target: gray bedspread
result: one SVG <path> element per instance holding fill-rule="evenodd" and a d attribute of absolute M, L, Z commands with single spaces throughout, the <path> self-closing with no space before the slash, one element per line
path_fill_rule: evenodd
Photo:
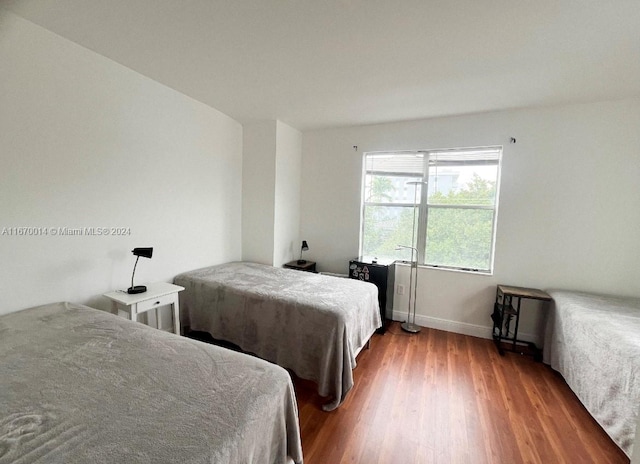
<path fill-rule="evenodd" d="M 301 463 L 302 457 L 296 402 L 290 378 L 284 369 L 253 357 L 150 328 L 88 307 L 66 303 L 57 303 L 0 316 L 0 463 L 190 463 L 285 463 L 289 458 Z"/>
<path fill-rule="evenodd" d="M 626 298 L 556 290 L 548 292 L 553 298 L 547 323 L 544 345 L 544 362 L 562 374 L 567 383 L 594 418 L 627 455 L 631 456 L 640 406 L 640 298 Z"/>
<path fill-rule="evenodd" d="M 233 262 L 180 274 L 173 281 L 185 288 L 180 297 L 182 324 L 192 330 L 209 332 L 213 337 L 233 343 L 246 351 L 290 369 L 299 377 L 317 382 L 319 395 L 333 398 L 323 408 L 329 412 L 340 405 L 353 385 L 352 369 L 356 366 L 356 356 L 381 323 L 376 286 L 370 283 L 246 262 Z"/>

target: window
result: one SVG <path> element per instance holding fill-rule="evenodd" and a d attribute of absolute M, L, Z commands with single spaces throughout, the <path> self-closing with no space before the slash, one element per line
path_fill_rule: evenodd
<path fill-rule="evenodd" d="M 415 252 L 406 248 L 397 250 L 397 245 L 416 247 L 418 263 L 429 266 L 485 272 L 492 272 L 501 155 L 502 147 L 484 147 L 448 150 L 387 152 L 366 153 L 364 157 L 364 177 L 362 199 L 361 255 L 389 259 L 410 260 Z"/>

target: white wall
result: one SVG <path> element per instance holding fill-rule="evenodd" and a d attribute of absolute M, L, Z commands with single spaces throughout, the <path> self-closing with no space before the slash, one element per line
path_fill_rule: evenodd
<path fill-rule="evenodd" d="M 362 153 L 367 151 L 446 148 L 489 145 L 504 145 L 494 276 L 421 268 L 417 313 L 420 324 L 481 336 L 490 336 L 490 313 L 497 283 L 548 289 L 561 288 L 640 296 L 639 236 L 640 224 L 640 99 L 621 101 L 481 114 L 466 116 L 308 132 L 303 137 L 302 195 L 301 234 L 315 245 L 308 256 L 317 261 L 319 270 L 345 273 L 349 259 L 358 255 Z M 539 305 L 532 305 L 523 314 L 521 335 L 536 340 L 541 324 Z M 396 295 L 397 318 L 406 318 L 407 300 Z M 409 273 L 400 267 L 400 279 Z M 509 144 L 510 137 L 516 137 L 516 144 Z"/>
<path fill-rule="evenodd" d="M 244 125 L 243 140 L 242 205 L 242 260 L 266 264 L 273 264 L 276 173 L 276 121 L 270 120 Z"/>
<path fill-rule="evenodd" d="M 300 189 L 302 133 L 277 120 L 275 204 L 274 225 L 273 266 L 281 266 L 295 257 L 299 257 L 300 247 Z"/>
<path fill-rule="evenodd" d="M 135 246 L 154 246 L 154 258 L 139 260 L 135 283 L 170 280 L 182 271 L 241 258 L 241 216 L 242 126 L 227 116 L 18 17 L 0 10 L 0 219 L 0 229 L 25 226 L 44 228 L 75 227 L 129 227 L 130 236 L 22 236 L 0 235 L 0 314 L 39 304 L 64 300 L 108 308 L 103 292 L 128 287 L 134 259 L 130 251 Z"/>
<path fill-rule="evenodd" d="M 300 206 L 300 178 L 302 133 L 280 121 L 270 120 L 251 123 L 244 126 L 243 171 L 243 212 L 242 239 L 243 247 L 242 256 L 243 260 L 278 266 L 292 260 L 299 242 Z"/>

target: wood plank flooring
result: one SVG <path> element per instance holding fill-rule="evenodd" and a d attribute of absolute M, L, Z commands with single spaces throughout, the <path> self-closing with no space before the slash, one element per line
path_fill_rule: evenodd
<path fill-rule="evenodd" d="M 355 385 L 346 400 L 337 410 L 328 413 L 320 410 L 324 400 L 315 393 L 315 384 L 294 378 L 298 400 L 305 464 L 363 463 L 370 464 L 418 463 L 422 464 L 461 463 L 467 464 L 520 463 L 615 463 L 628 464 L 629 460 L 586 411 L 558 373 L 543 364 L 515 353 L 498 354 L 492 341 L 425 328 L 418 335 L 404 333 L 394 322 L 385 335 L 373 335 L 370 349 L 361 352 L 355 372 Z"/>

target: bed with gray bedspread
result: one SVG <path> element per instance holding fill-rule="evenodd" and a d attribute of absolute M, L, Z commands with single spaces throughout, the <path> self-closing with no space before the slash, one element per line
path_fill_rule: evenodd
<path fill-rule="evenodd" d="M 289 375 L 284 369 L 256 358 L 161 331 L 81 305 L 57 303 L 0 316 L 0 463 L 242 463 L 282 463 L 302 460 L 296 401 Z"/>
<path fill-rule="evenodd" d="M 177 276 L 173 282 L 186 288 L 180 295 L 182 325 L 192 330 L 208 332 L 215 338 L 234 343 L 242 349 L 293 371 L 298 377 L 317 382 L 319 395 L 332 398 L 323 408 L 328 411 L 335 409 L 342 403 L 353 384 L 353 369 L 356 365 L 356 356 L 381 324 L 376 285 L 362 281 L 244 262 L 233 262 L 188 272 Z"/>
<path fill-rule="evenodd" d="M 640 406 L 640 298 L 629 298 L 556 290 L 548 292 L 553 299 L 547 323 L 544 345 L 544 362 L 562 374 L 568 384 L 589 412 L 625 453 L 631 456 Z"/>

